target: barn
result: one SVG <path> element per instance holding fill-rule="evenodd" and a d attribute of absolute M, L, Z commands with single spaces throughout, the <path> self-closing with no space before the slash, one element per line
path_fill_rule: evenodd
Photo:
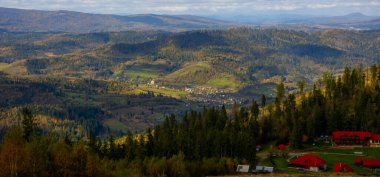
<path fill-rule="evenodd" d="M 364 158 L 358 158 L 354 159 L 355 166 L 356 165 L 361 166 L 366 168 L 373 169 L 380 168 L 380 159 L 376 159 Z"/>
<path fill-rule="evenodd" d="M 298 167 L 306 169 L 310 169 L 308 170 L 313 171 L 317 172 L 321 170 L 326 170 L 327 167 L 326 162 L 325 160 L 315 155 L 309 154 L 307 154 L 290 161 L 289 164 L 291 166 Z"/>
<path fill-rule="evenodd" d="M 342 163 L 335 163 L 333 167 L 333 171 L 336 173 L 347 172 L 353 172 L 353 170 L 349 165 Z"/>

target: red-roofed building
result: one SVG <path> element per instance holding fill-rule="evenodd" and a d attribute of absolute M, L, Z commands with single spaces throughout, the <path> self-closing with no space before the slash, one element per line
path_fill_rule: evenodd
<path fill-rule="evenodd" d="M 339 145 L 368 145 L 368 143 L 372 136 L 372 134 L 368 132 L 364 132 L 346 131 L 336 131 L 332 133 L 334 142 Z"/>
<path fill-rule="evenodd" d="M 354 159 L 355 164 L 361 166 L 368 168 L 372 168 L 370 169 L 376 168 L 380 168 L 380 159 L 376 159 L 362 158 L 356 158 L 358 159 Z"/>
<path fill-rule="evenodd" d="M 332 135 L 333 141 L 338 145 L 358 145 L 374 147 L 380 147 L 380 134 L 373 134 L 369 132 L 348 131 L 336 131 L 332 133 Z"/>
<path fill-rule="evenodd" d="M 342 163 L 335 163 L 333 167 L 333 171 L 336 173 L 347 172 L 353 172 L 353 170 L 349 165 Z"/>
<path fill-rule="evenodd" d="M 363 160 L 362 158 L 355 158 L 354 160 L 354 164 L 357 165 L 361 165 Z"/>
<path fill-rule="evenodd" d="M 326 161 L 315 155 L 309 154 L 307 154 L 290 161 L 289 164 L 289 165 L 299 167 L 308 169 L 311 171 L 315 171 L 317 172 L 321 170 L 326 170 L 327 167 L 326 162 Z"/>

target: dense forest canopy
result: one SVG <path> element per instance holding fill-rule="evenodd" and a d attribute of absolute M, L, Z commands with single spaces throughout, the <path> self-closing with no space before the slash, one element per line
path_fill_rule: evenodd
<path fill-rule="evenodd" d="M 300 89 L 297 95 L 286 93 L 282 83 L 277 86 L 276 102 L 268 104 L 264 95 L 260 102 L 253 101 L 250 107 L 241 107 L 235 103 L 229 115 L 224 105 L 220 108 L 204 108 L 201 112 L 193 111 L 189 112 L 180 120 L 173 115 L 165 118 L 164 122 L 153 129 L 149 129 L 144 133 L 137 135 L 130 133 L 120 141 L 111 136 L 106 140 L 101 140 L 89 135 L 73 141 L 68 136 L 56 136 L 38 131 L 40 127 L 36 126 L 32 112 L 26 108 L 20 112 L 22 118 L 21 127 L 14 127 L 7 131 L 0 147 L 0 166 L 3 176 L 21 176 L 27 174 L 37 176 L 90 176 L 196 176 L 230 174 L 234 172 L 236 165 L 240 163 L 255 164 L 256 160 L 256 145 L 275 141 L 275 144 L 288 143 L 295 149 L 314 142 L 320 135 L 328 135 L 337 130 L 368 131 L 380 134 L 380 121 L 378 116 L 380 112 L 380 67 L 374 65 L 368 69 L 352 69 L 346 68 L 341 76 L 335 77 L 330 74 L 325 74 L 319 82 L 315 83 L 313 89 L 304 91 L 302 81 L 298 84 Z"/>

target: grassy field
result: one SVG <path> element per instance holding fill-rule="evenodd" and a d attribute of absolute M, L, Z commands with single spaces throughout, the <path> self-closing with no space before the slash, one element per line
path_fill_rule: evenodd
<path fill-rule="evenodd" d="M 157 88 L 154 86 L 143 85 L 139 85 L 139 86 L 134 88 L 133 90 L 129 91 L 125 94 L 133 94 L 148 93 L 146 92 L 150 91 L 154 92 L 157 96 L 157 94 L 161 94 L 165 96 L 170 97 L 176 98 L 178 99 L 187 95 L 188 94 L 184 91 L 174 89 L 166 88 Z"/>
<path fill-rule="evenodd" d="M 229 88 L 234 90 L 240 87 L 240 83 L 237 79 L 230 75 L 222 75 L 222 76 L 212 79 L 207 82 L 207 85 L 209 85 L 213 87 L 220 88 Z"/>
<path fill-rule="evenodd" d="M 333 167 L 334 163 L 339 162 L 347 164 L 354 169 L 354 174 L 349 174 L 346 176 L 365 175 L 374 175 L 373 171 L 365 169 L 355 165 L 353 160 L 356 158 L 380 158 L 380 148 L 363 148 L 341 149 L 335 149 L 329 148 L 331 149 L 315 149 L 311 151 L 309 150 L 303 152 L 308 153 L 309 152 L 318 156 L 327 161 L 327 168 L 326 172 L 317 173 L 309 172 L 302 172 L 292 168 L 288 168 L 288 163 L 285 158 L 277 157 L 273 158 L 274 165 L 271 162 L 268 158 L 262 160 L 260 165 L 268 166 L 275 166 L 276 172 L 276 176 L 282 173 L 286 173 L 290 176 L 299 176 L 309 175 L 314 176 L 312 175 L 319 176 L 338 176 L 333 173 Z M 363 154 L 358 156 L 355 152 L 362 152 Z M 338 175 L 341 176 L 343 175 Z"/>
<path fill-rule="evenodd" d="M 213 66 L 206 62 L 199 62 L 197 63 L 193 63 L 185 65 L 184 67 L 164 77 L 164 81 L 165 80 L 176 83 L 192 83 L 203 84 L 208 82 L 211 78 L 216 78 L 214 77 L 218 74 Z"/>
<path fill-rule="evenodd" d="M 147 79 L 153 79 L 159 77 L 159 75 L 156 71 L 147 69 L 141 69 L 139 70 L 128 70 L 124 72 L 124 77 L 129 78 L 137 78 L 146 80 Z"/>
<path fill-rule="evenodd" d="M 327 149 L 320 152 L 314 153 L 318 156 L 326 160 L 327 162 L 328 169 L 326 170 L 331 173 L 333 169 L 332 169 L 335 162 L 341 162 L 347 164 L 355 170 L 353 171 L 357 174 L 372 174 L 372 171 L 364 169 L 354 164 L 354 159 L 357 158 L 380 158 L 380 149 L 376 148 L 356 148 L 352 149 Z M 359 156 L 354 154 L 354 152 L 363 152 L 363 156 Z"/>
<path fill-rule="evenodd" d="M 6 63 L 1 63 L 0 61 L 0 71 L 4 70 L 5 69 L 10 65 Z"/>

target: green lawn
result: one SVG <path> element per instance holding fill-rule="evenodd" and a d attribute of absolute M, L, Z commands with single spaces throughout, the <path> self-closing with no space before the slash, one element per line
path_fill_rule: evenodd
<path fill-rule="evenodd" d="M 363 169 L 364 168 L 359 167 L 354 164 L 354 159 L 357 158 L 358 158 L 358 156 L 350 155 L 336 155 L 320 153 L 316 153 L 316 155 L 326 160 L 328 168 L 327 170 L 328 172 L 332 172 L 334 163 L 339 162 L 347 164 L 354 169 L 354 172 L 358 174 L 367 174 L 371 173 L 371 171 Z"/>
<path fill-rule="evenodd" d="M 165 96 L 176 98 L 178 99 L 187 95 L 187 92 L 179 90 L 167 88 L 157 88 L 154 86 L 141 85 L 126 93 L 127 94 L 133 94 L 148 93 L 146 92 L 150 91 L 154 92 L 157 96 L 157 94 L 161 94 Z"/>
<path fill-rule="evenodd" d="M 222 75 L 221 77 L 215 78 L 208 81 L 207 84 L 213 87 L 222 88 L 226 88 L 237 89 L 240 85 L 240 83 L 237 79 L 232 76 L 228 75 Z"/>
<path fill-rule="evenodd" d="M 327 161 L 328 168 L 326 172 L 323 172 L 323 174 L 332 173 L 333 171 L 333 167 L 334 163 L 339 162 L 347 164 L 354 169 L 354 174 L 361 174 L 366 175 L 373 174 L 372 170 L 367 170 L 355 165 L 353 160 L 356 158 L 380 158 L 380 148 L 356 148 L 352 149 L 325 149 L 312 153 Z M 294 174 L 295 173 L 301 173 L 295 169 L 288 168 L 288 163 L 285 158 L 275 157 L 274 156 L 273 161 L 275 165 L 272 164 L 268 158 L 262 161 L 261 165 L 272 166 L 276 168 L 277 172 Z M 363 152 L 363 156 L 355 155 L 354 152 Z"/>
<path fill-rule="evenodd" d="M 366 170 L 354 164 L 354 159 L 357 158 L 380 158 L 380 149 L 378 148 L 356 148 L 352 149 L 326 149 L 316 153 L 315 154 L 320 157 L 326 160 L 328 168 L 327 172 L 332 172 L 334 163 L 337 162 L 341 162 L 347 164 L 354 169 L 354 173 L 359 174 L 372 174 L 372 171 L 368 170 Z M 363 152 L 363 156 L 359 156 L 354 154 L 354 152 Z M 335 154 L 330 154 L 332 153 L 337 153 Z"/>
<path fill-rule="evenodd" d="M 158 78 L 159 76 L 159 74 L 155 71 L 154 71 L 147 69 L 142 69 L 140 70 L 128 70 L 124 72 L 123 73 L 125 77 L 130 78 L 134 78 L 147 79 L 151 79 Z"/>

